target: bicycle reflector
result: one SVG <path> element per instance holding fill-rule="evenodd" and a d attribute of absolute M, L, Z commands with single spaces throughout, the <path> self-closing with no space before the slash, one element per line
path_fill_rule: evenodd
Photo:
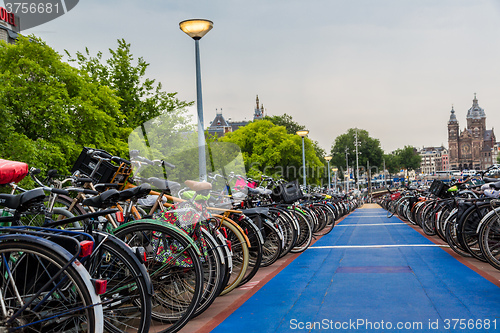
<path fill-rule="evenodd" d="M 145 247 L 135 247 L 135 254 L 136 256 L 142 264 L 145 264 L 147 261 L 147 254 L 145 249 L 143 248 Z"/>
<path fill-rule="evenodd" d="M 89 240 L 85 240 L 85 241 L 80 242 L 80 252 L 79 257 L 81 258 L 89 256 L 92 252 L 93 250 L 94 242 Z"/>
<path fill-rule="evenodd" d="M 99 279 L 92 279 L 92 280 L 96 294 L 101 295 L 105 293 L 107 288 L 107 280 Z"/>
<path fill-rule="evenodd" d="M 115 214 L 116 219 L 118 223 L 123 223 L 124 221 L 124 216 L 122 211 L 117 211 Z"/>

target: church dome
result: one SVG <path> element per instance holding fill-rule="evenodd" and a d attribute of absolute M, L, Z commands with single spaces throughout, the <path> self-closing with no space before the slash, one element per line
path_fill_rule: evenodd
<path fill-rule="evenodd" d="M 455 114 L 455 111 L 452 105 L 451 115 L 450 113 L 449 123 L 456 123 L 458 122 Z"/>
<path fill-rule="evenodd" d="M 486 118 L 486 116 L 484 111 L 485 110 L 480 107 L 479 108 L 477 97 L 476 99 L 476 94 L 474 94 L 474 98 L 472 107 L 468 110 L 467 117 L 465 118 L 470 119 L 477 119 Z"/>

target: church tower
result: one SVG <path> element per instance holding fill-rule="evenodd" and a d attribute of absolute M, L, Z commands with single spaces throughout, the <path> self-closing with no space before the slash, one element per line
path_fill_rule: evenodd
<path fill-rule="evenodd" d="M 458 140 L 459 136 L 459 124 L 455 114 L 455 109 L 454 111 L 453 105 L 448 123 L 448 136 L 449 158 L 450 168 L 455 170 L 458 166 L 459 150 Z"/>
<path fill-rule="evenodd" d="M 467 128 L 469 132 L 472 136 L 471 148 L 472 156 L 472 160 L 479 161 L 481 158 L 481 152 L 483 148 L 483 144 L 486 127 L 485 120 L 486 122 L 486 116 L 484 110 L 478 105 L 478 101 L 474 93 L 473 106 L 468 110 L 467 117 Z M 477 161 L 474 166 L 479 168 Z"/>
<path fill-rule="evenodd" d="M 261 107 L 259 104 L 259 99 L 257 94 L 256 101 L 256 108 L 255 108 L 253 120 L 259 120 L 264 118 L 264 111 L 263 104 Z"/>

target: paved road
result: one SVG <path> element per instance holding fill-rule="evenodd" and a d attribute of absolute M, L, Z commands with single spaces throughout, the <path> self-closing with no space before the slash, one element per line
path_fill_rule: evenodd
<path fill-rule="evenodd" d="M 313 332 L 317 331 L 362 332 L 500 332 L 500 288 L 485 279 L 409 226 L 396 218 L 388 219 L 381 208 L 357 210 L 338 224 L 330 234 L 322 238 L 285 268 L 218 326 L 212 331 L 225 333 L 241 330 L 245 332 Z"/>

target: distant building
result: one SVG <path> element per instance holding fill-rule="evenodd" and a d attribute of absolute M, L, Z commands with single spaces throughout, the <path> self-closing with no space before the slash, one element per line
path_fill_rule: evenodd
<path fill-rule="evenodd" d="M 448 124 L 449 163 L 452 170 L 461 170 L 468 169 L 483 170 L 492 164 L 496 162 L 492 157 L 493 150 L 496 140 L 493 129 L 489 130 L 486 129 L 486 116 L 484 110 L 478 105 L 478 101 L 475 93 L 473 103 L 466 116 L 467 122 L 467 126 L 464 130 L 460 132 L 458 121 L 455 114 L 455 110 L 452 108 Z"/>
<path fill-rule="evenodd" d="M 442 147 L 424 147 L 418 152 L 421 157 L 420 173 L 425 174 L 433 174 L 437 171 L 441 171 L 448 170 L 449 166 L 449 162 L 448 151 L 445 147 L 441 146 Z"/>
<path fill-rule="evenodd" d="M 208 128 L 208 133 L 211 135 L 216 135 L 219 137 L 224 135 L 229 132 L 233 132 L 239 128 L 247 125 L 251 121 L 226 121 L 222 114 L 222 109 L 218 110 L 216 108 L 216 115 L 214 119 Z M 254 113 L 253 120 L 259 120 L 264 118 L 264 109 L 263 105 L 259 105 L 259 99 L 257 94 L 256 101 L 256 107 Z"/>
<path fill-rule="evenodd" d="M 498 157 L 500 154 L 500 142 L 497 142 L 493 147 L 492 151 L 492 155 L 491 155 L 493 163 L 494 164 L 498 164 Z"/>
<path fill-rule="evenodd" d="M 8 43 L 13 44 L 17 38 L 20 31 L 20 21 L 19 17 L 13 14 L 8 12 L 6 8 L 0 6 L 0 39 Z"/>

